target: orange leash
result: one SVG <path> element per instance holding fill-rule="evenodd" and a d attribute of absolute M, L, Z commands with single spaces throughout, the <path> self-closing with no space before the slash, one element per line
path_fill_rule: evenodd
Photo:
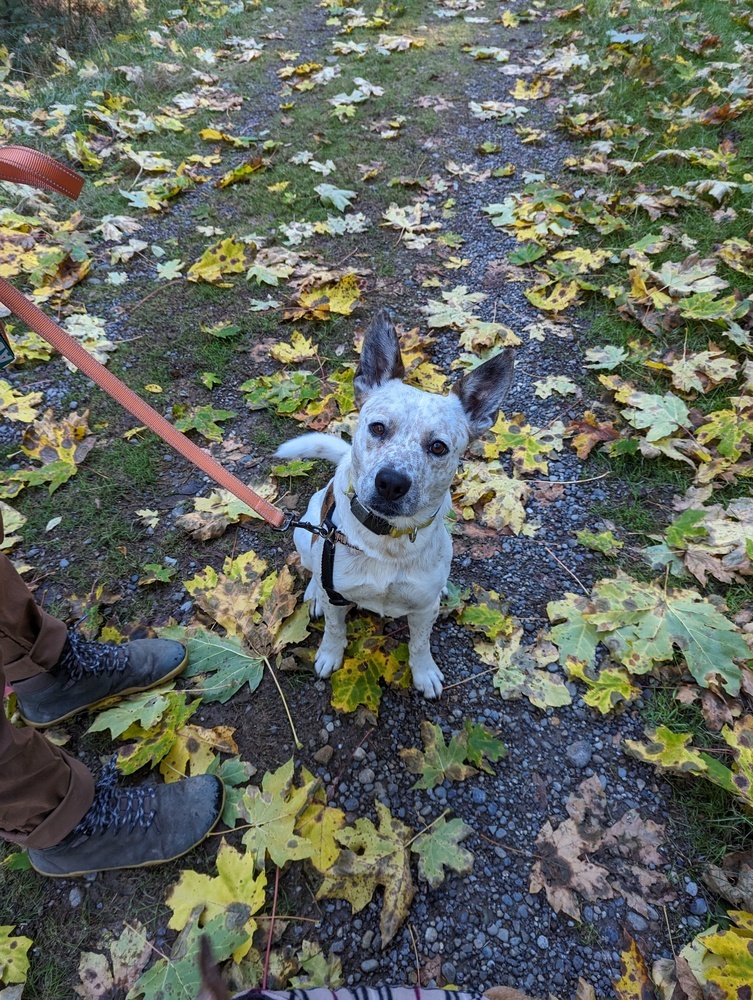
<path fill-rule="evenodd" d="M 250 507 L 274 528 L 284 530 L 289 524 L 290 516 L 262 498 L 228 471 L 171 424 L 114 375 L 98 362 L 58 325 L 5 279 L 0 278 L 0 301 L 33 330 L 49 343 L 119 404 L 218 484 Z M 84 178 L 45 154 L 20 146 L 0 147 L 0 179 L 52 190 L 74 199 L 78 198 L 84 182 Z"/>

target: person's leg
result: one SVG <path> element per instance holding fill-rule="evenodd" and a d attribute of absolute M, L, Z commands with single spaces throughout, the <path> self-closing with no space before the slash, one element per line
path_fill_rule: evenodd
<path fill-rule="evenodd" d="M 54 618 L 39 608 L 27 586 L 16 571 L 8 557 L 0 552 L 0 649 L 5 665 L 6 678 L 12 683 L 48 672 L 59 660 L 67 638 L 67 630 L 64 623 Z M 0 539 L 3 527 L 0 523 Z"/>
<path fill-rule="evenodd" d="M 57 844 L 70 833 L 91 806 L 94 795 L 94 780 L 90 772 L 81 762 L 53 744 L 32 728 L 17 728 L 11 725 L 0 706 L 0 837 L 30 848 L 44 849 Z M 0 649 L 0 690 L 4 689 L 5 680 Z"/>

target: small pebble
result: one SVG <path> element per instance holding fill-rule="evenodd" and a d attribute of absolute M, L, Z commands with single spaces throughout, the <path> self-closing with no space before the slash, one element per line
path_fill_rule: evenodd
<path fill-rule="evenodd" d="M 585 740 L 578 740 L 571 744 L 566 749 L 566 756 L 575 767 L 582 768 L 586 767 L 591 760 L 593 752 L 593 748 L 589 742 Z"/>

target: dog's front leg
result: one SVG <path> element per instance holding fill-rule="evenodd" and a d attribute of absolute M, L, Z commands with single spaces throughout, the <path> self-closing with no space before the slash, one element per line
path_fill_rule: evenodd
<path fill-rule="evenodd" d="M 437 698 L 442 692 L 443 675 L 434 660 L 430 648 L 430 637 L 432 628 L 439 612 L 439 597 L 434 605 L 427 610 L 407 614 L 409 630 L 409 659 L 414 685 L 426 698 Z"/>
<path fill-rule="evenodd" d="M 345 624 L 348 607 L 333 605 L 322 595 L 322 604 L 325 622 L 324 634 L 314 661 L 315 671 L 318 677 L 325 678 L 329 676 L 342 665 L 344 651 L 347 645 L 346 628 Z"/>

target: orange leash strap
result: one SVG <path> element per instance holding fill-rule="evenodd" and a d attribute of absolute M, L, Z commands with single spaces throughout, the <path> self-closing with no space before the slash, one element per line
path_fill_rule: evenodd
<path fill-rule="evenodd" d="M 217 483 L 251 508 L 274 528 L 283 529 L 288 526 L 289 516 L 254 492 L 171 424 L 114 375 L 98 362 L 75 340 L 4 278 L 0 278 L 0 301 L 33 330 L 43 338 L 131 414 Z M 81 176 L 46 155 L 24 147 L 10 146 L 0 149 L 0 179 L 53 190 L 76 200 L 85 181 Z"/>

